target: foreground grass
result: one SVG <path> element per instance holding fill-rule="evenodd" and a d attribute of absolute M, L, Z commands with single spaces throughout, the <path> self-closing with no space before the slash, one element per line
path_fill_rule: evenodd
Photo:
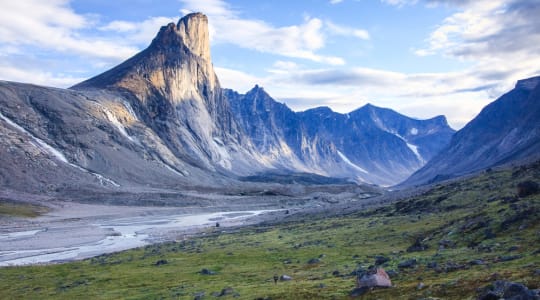
<path fill-rule="evenodd" d="M 4 216 L 11 217 L 29 217 L 31 218 L 36 217 L 47 212 L 47 208 L 40 206 L 29 204 L 16 203 L 0 200 L 0 217 Z"/>
<path fill-rule="evenodd" d="M 332 218 L 314 217 L 301 221 L 269 226 L 256 226 L 229 233 L 209 231 L 206 236 L 178 242 L 155 245 L 78 262 L 46 266 L 0 268 L 0 299 L 192 299 L 197 295 L 204 295 L 203 299 L 215 299 L 225 287 L 231 287 L 234 291 L 219 298 L 259 299 L 346 299 L 355 285 L 354 271 L 358 268 L 373 265 L 377 255 L 390 259 L 382 266 L 388 271 L 395 271 L 392 281 L 396 287 L 371 291 L 364 299 L 412 299 L 427 298 L 458 299 L 476 298 L 477 289 L 499 279 L 517 281 L 534 288 L 539 288 L 540 277 L 534 273 L 540 268 L 540 194 L 519 198 L 515 195 L 517 183 L 527 180 L 540 181 L 540 165 L 536 164 L 532 167 L 486 173 L 469 180 L 438 186 L 420 196 L 404 200 L 389 206 L 370 211 Z M 273 274 L 293 276 L 293 281 L 273 283 Z M 398 263 L 415 258 L 418 264 L 411 268 L 399 268 Z M 415 242 L 427 250 L 407 251 Z M 199 272 L 204 268 L 213 271 L 215 275 L 203 275 Z M 420 281 L 425 287 L 419 290 Z M 313 263 L 307 263 L 313 259 L 319 259 Z"/>

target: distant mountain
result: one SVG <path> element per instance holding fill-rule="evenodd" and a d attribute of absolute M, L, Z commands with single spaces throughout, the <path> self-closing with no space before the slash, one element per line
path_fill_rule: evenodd
<path fill-rule="evenodd" d="M 379 108 L 369 104 L 348 114 L 337 113 L 326 107 L 320 107 L 297 113 L 273 99 L 261 88 L 257 86 L 244 95 L 228 90 L 225 93 L 238 122 L 262 156 L 270 160 L 275 168 L 286 169 L 303 172 L 310 172 L 333 177 L 347 177 L 357 181 L 389 185 L 397 183 L 419 168 L 449 142 L 454 132 L 448 125 L 445 118 L 441 116 L 428 120 L 418 120 L 407 117 L 389 109 Z"/>
<path fill-rule="evenodd" d="M 503 164 L 523 160 L 532 160 L 540 158 L 540 76 L 518 81 L 514 89 L 499 98 L 484 108 L 477 117 L 456 133 L 447 147 L 423 167 L 406 180 L 402 185 L 415 185 L 435 182 Z"/>

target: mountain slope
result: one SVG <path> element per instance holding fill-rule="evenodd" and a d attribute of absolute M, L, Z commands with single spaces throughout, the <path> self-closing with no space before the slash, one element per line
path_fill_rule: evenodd
<path fill-rule="evenodd" d="M 540 157 L 540 76 L 518 81 L 514 89 L 499 98 L 484 108 L 480 114 L 454 135 L 449 145 L 440 153 L 403 183 L 403 185 L 415 185 L 439 181 L 510 162 L 526 159 L 530 160 Z"/>
<path fill-rule="evenodd" d="M 367 105 L 348 114 L 337 113 L 326 107 L 320 107 L 297 113 L 289 109 L 286 105 L 276 102 L 261 88 L 257 86 L 244 95 L 229 90 L 225 93 L 230 103 L 237 120 L 259 152 L 268 159 L 275 158 L 272 163 L 277 168 L 316 173 L 336 177 L 347 177 L 358 181 L 389 185 L 395 184 L 419 168 L 438 151 L 447 144 L 454 131 L 448 126 L 444 117 L 438 117 L 428 120 L 418 120 L 406 117 L 391 110 L 379 108 L 372 105 Z"/>

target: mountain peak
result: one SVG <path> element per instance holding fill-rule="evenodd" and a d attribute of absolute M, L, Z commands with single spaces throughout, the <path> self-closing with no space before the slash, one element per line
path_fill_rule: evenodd
<path fill-rule="evenodd" d="M 192 13 L 185 16 L 178 21 L 177 28 L 177 32 L 182 38 L 185 44 L 191 51 L 193 53 L 207 60 L 210 60 L 210 48 L 208 24 L 208 20 L 207 16 L 201 13 Z"/>
<path fill-rule="evenodd" d="M 210 61 L 210 47 L 208 25 L 208 19 L 203 13 L 191 13 L 181 18 L 177 24 L 171 23 L 162 27 L 152 43 L 153 46 L 170 48 L 179 47 L 183 45 L 189 49 L 191 53 L 208 61 Z"/>

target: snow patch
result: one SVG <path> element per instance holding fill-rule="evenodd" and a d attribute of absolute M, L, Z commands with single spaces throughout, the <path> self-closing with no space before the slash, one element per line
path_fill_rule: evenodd
<path fill-rule="evenodd" d="M 414 145 L 409 143 L 404 140 L 406 143 L 409 149 L 414 153 L 417 158 L 421 163 L 425 163 L 424 159 L 423 159 L 418 150 L 418 146 Z"/>
<path fill-rule="evenodd" d="M 413 127 L 410 131 L 410 134 L 413 135 L 417 135 L 418 133 L 418 129 Z"/>
<path fill-rule="evenodd" d="M 33 139 L 38 145 L 31 143 L 43 152 L 47 153 L 53 156 L 60 161 L 80 170 L 86 173 L 88 173 L 94 176 L 99 180 L 101 185 L 105 185 L 106 182 L 114 186 L 119 187 L 120 185 L 108 178 L 107 178 L 100 174 L 92 172 L 73 163 L 69 162 L 62 152 L 56 149 L 31 133 L 4 115 L 0 111 L 0 117 L 10 125 L 14 127 L 18 130 L 24 133 Z"/>
<path fill-rule="evenodd" d="M 135 120 L 138 120 L 138 118 L 132 107 L 129 102 L 125 101 L 123 101 L 123 103 L 125 107 L 129 113 Z"/>
<path fill-rule="evenodd" d="M 368 172 L 366 170 L 351 162 L 344 154 L 339 151 L 338 150 L 338 154 L 340 157 L 344 162 L 352 167 L 357 170 L 364 173 L 368 174 Z"/>
<path fill-rule="evenodd" d="M 45 152 L 53 156 L 62 162 L 67 163 L 69 163 L 67 159 L 63 154 L 62 152 L 56 149 L 31 133 L 22 127 L 17 124 L 13 121 L 7 117 L 0 113 L 0 117 L 10 125 L 20 131 L 26 134 L 32 138 L 38 145 L 33 144 L 43 152 Z"/>
<path fill-rule="evenodd" d="M 108 120 L 117 128 L 120 133 L 131 141 L 134 142 L 138 142 L 132 137 L 128 134 L 124 126 L 123 125 L 110 110 L 109 111 L 106 107 L 102 106 L 104 112 Z"/>

